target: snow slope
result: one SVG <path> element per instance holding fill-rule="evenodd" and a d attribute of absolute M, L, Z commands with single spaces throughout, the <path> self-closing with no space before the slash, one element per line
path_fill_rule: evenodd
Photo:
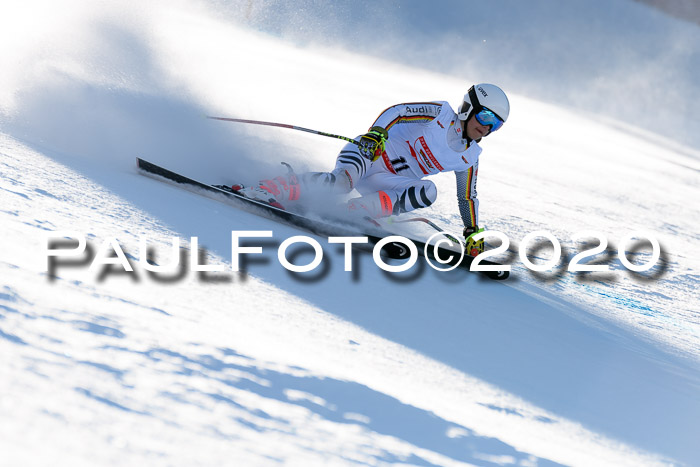
<path fill-rule="evenodd" d="M 512 278 L 507 284 L 488 282 L 466 272 L 438 273 L 424 266 L 398 276 L 379 271 L 368 254 L 356 254 L 355 273 L 344 272 L 340 247 L 325 244 L 324 269 L 304 275 L 291 275 L 276 263 L 276 248 L 282 240 L 301 232 L 138 175 L 133 166 L 136 154 L 211 183 L 229 182 L 240 172 L 248 182 L 275 172 L 283 159 L 316 170 L 327 168 L 340 143 L 294 132 L 233 126 L 200 118 L 212 113 L 280 121 L 354 136 L 385 106 L 408 100 L 459 98 L 473 76 L 453 76 L 250 29 L 243 24 L 260 6 L 253 1 L 235 17 L 215 3 L 88 5 L 78 1 L 63 9 L 38 1 L 2 15 L 6 33 L 22 39 L 3 49 L 0 195 L 2 227 L 0 312 L 1 382 L 0 447 L 13 464 L 247 464 L 286 464 L 548 465 L 552 463 L 588 465 L 693 464 L 698 462 L 699 377 L 697 212 L 698 152 L 601 115 L 580 113 L 512 93 L 513 116 L 504 130 L 485 141 L 479 186 L 483 223 L 508 235 L 514 247 L 526 233 L 549 229 L 573 256 L 572 233 L 592 228 L 602 231 L 614 246 L 629 231 L 651 228 L 663 243 L 664 261 L 645 276 L 625 272 L 613 256 L 609 274 L 530 273 L 514 258 Z M 88 233 L 93 247 L 114 236 L 137 263 L 139 236 L 147 236 L 159 254 L 167 254 L 170 237 L 198 237 L 212 263 L 230 264 L 230 230 L 274 230 L 263 257 L 249 263 L 247 274 L 223 273 L 154 278 L 135 265 L 137 273 L 97 275 L 83 266 L 59 269 L 56 281 L 48 278 L 43 242 L 45 232 L 68 229 Z M 435 177 L 442 194 L 429 216 L 442 225 L 457 226 L 451 177 Z M 649 255 L 640 247 L 637 262 Z"/>

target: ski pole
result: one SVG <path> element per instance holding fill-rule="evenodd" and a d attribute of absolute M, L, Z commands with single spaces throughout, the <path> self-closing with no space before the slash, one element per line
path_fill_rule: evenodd
<path fill-rule="evenodd" d="M 240 119 L 223 117 L 207 116 L 207 118 L 217 120 L 231 122 L 243 123 L 268 126 L 271 126 L 296 130 L 333 138 L 340 139 L 357 145 L 358 143 L 355 139 L 343 136 L 305 128 L 287 124 L 262 121 Z"/>

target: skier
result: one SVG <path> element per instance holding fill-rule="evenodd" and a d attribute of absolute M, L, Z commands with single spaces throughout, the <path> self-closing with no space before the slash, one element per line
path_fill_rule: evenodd
<path fill-rule="evenodd" d="M 246 196 L 271 202 L 280 207 L 287 202 L 298 200 L 302 191 L 346 194 L 356 189 L 362 196 L 348 200 L 347 207 L 349 213 L 378 218 L 399 214 L 430 206 L 437 198 L 437 189 L 434 183 L 424 177 L 446 171 L 454 171 L 456 175 L 458 206 L 463 223 L 468 254 L 475 256 L 483 251 L 483 240 L 475 241 L 471 238 L 481 230 L 478 226 L 478 206 L 476 183 L 481 139 L 498 130 L 508 118 L 510 106 L 506 95 L 497 85 L 483 83 L 469 87 L 457 114 L 446 101 L 399 104 L 386 109 L 377 119 L 366 134 L 360 136 L 357 144 L 349 143 L 339 152 L 334 170 L 327 172 L 309 172 L 298 177 L 291 172 L 288 176 L 261 181 L 258 187 L 232 187 Z"/>

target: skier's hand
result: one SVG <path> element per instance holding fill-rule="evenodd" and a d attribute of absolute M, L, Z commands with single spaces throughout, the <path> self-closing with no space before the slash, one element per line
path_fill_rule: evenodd
<path fill-rule="evenodd" d="M 464 229 L 463 233 L 466 240 L 466 249 L 467 253 L 471 256 L 477 256 L 484 252 L 484 243 L 483 238 L 476 241 L 473 238 L 476 234 L 484 231 L 484 229 L 477 226 L 469 226 Z"/>
<path fill-rule="evenodd" d="M 359 150 L 362 155 L 371 161 L 374 161 L 381 156 L 385 149 L 385 144 L 388 138 L 388 132 L 382 127 L 375 126 L 371 128 L 368 133 L 360 137 L 358 144 Z"/>

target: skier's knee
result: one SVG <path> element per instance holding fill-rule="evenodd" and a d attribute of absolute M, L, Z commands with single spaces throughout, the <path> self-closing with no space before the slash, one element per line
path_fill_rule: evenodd
<path fill-rule="evenodd" d="M 302 181 L 307 189 L 314 193 L 321 194 L 321 193 L 344 194 L 350 192 L 353 187 L 353 180 L 347 172 L 341 169 L 336 169 L 331 172 L 310 172 L 302 175 Z"/>
<path fill-rule="evenodd" d="M 438 194 L 436 185 L 432 181 L 426 180 L 423 185 L 419 190 L 419 195 L 422 199 L 425 208 L 426 207 L 432 205 L 436 201 Z"/>
<path fill-rule="evenodd" d="M 356 146 L 350 143 L 344 147 L 337 158 L 335 168 L 332 173 L 339 177 L 344 176 L 350 179 L 350 187 L 348 191 L 352 190 L 355 184 L 366 174 L 369 167 L 369 161 L 360 154 Z"/>
<path fill-rule="evenodd" d="M 337 192 L 342 193 L 349 193 L 354 187 L 357 177 L 353 178 L 353 175 L 344 168 L 338 167 L 331 172 L 331 174 L 334 178 L 335 187 Z"/>
<path fill-rule="evenodd" d="M 426 180 L 416 185 L 410 187 L 399 193 L 393 207 L 393 214 L 396 215 L 418 209 L 427 207 L 433 204 L 437 198 L 437 189 L 434 183 Z"/>

